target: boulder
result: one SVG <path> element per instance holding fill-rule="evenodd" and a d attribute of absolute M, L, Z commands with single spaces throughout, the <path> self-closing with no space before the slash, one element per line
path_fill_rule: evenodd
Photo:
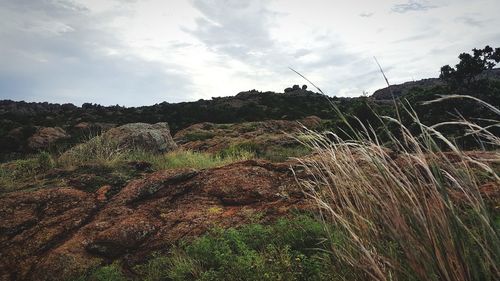
<path fill-rule="evenodd" d="M 66 131 L 59 127 L 40 127 L 28 140 L 28 147 L 33 150 L 44 150 L 48 149 L 51 145 L 60 140 L 66 139 L 70 137 L 66 132 Z"/>
<path fill-rule="evenodd" d="M 131 148 L 138 148 L 155 153 L 161 153 L 173 150 L 177 148 L 177 144 L 173 141 L 168 124 L 165 122 L 153 124 L 139 123 L 132 123 L 113 128 L 105 132 L 102 136 L 117 142 L 119 146 Z"/>
<path fill-rule="evenodd" d="M 321 119 L 314 116 L 310 116 L 300 120 L 295 121 L 283 120 L 269 120 L 257 122 L 246 122 L 234 124 L 230 124 L 200 123 L 192 125 L 177 132 L 174 136 L 175 142 L 182 148 L 187 150 L 202 151 L 213 153 L 219 153 L 237 144 L 246 143 L 256 148 L 262 153 L 266 151 L 271 152 L 282 147 L 292 147 L 300 144 L 290 135 L 295 135 L 303 130 L 303 126 L 313 130 L 321 123 Z M 252 150 L 251 146 L 246 148 Z"/>
<path fill-rule="evenodd" d="M 322 119 L 316 116 L 308 116 L 304 118 L 298 121 L 307 128 L 313 130 L 313 129 L 317 129 L 321 124 Z"/>

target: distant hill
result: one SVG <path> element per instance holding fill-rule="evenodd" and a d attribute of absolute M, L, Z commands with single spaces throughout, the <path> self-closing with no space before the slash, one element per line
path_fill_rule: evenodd
<path fill-rule="evenodd" d="M 434 124 L 440 121 L 449 120 L 452 112 L 459 112 L 471 117 L 478 117 L 477 113 L 483 109 L 468 102 L 451 102 L 436 107 L 420 106 L 422 101 L 434 99 L 440 95 L 451 94 L 446 87 L 438 87 L 444 83 L 435 78 L 431 78 L 413 82 L 409 82 L 376 91 L 371 97 L 344 98 L 328 96 L 308 90 L 305 86 L 300 87 L 296 85 L 286 89 L 281 93 L 252 90 L 238 93 L 234 96 L 213 98 L 209 100 L 202 99 L 192 102 L 171 103 L 165 102 L 149 106 L 134 107 L 108 106 L 86 103 L 81 106 L 70 104 L 57 104 L 4 100 L 0 100 L 0 160 L 12 158 L 10 155 L 34 152 L 30 140 L 38 145 L 44 143 L 32 138 L 35 136 L 62 140 L 64 146 L 53 148 L 58 151 L 79 142 L 84 138 L 119 125 L 139 122 L 150 123 L 167 122 L 173 134 L 191 125 L 204 122 L 221 124 L 273 120 L 297 120 L 313 115 L 325 120 L 330 120 L 326 129 L 342 131 L 342 122 L 332 104 L 344 114 L 348 116 L 355 116 L 363 122 L 378 123 L 378 118 L 374 115 L 374 111 L 387 115 L 394 115 L 394 108 L 391 99 L 391 89 L 395 97 L 403 96 L 412 104 L 422 120 L 429 124 Z M 496 106 L 500 106 L 500 69 L 495 69 L 483 75 L 498 80 L 480 84 L 471 94 Z"/>
<path fill-rule="evenodd" d="M 276 119 L 287 120 L 296 120 L 313 115 L 326 119 L 334 118 L 335 114 L 329 102 L 334 102 L 340 106 L 351 104 L 349 98 L 333 98 L 295 86 L 281 93 L 269 92 L 262 92 L 255 90 L 241 92 L 234 96 L 213 98 L 209 100 L 200 100 L 193 102 L 170 103 L 165 102 L 149 106 L 134 107 L 108 106 L 86 103 L 81 106 L 76 106 L 72 104 L 57 104 L 4 100 L 0 102 L 0 153 L 23 152 L 29 151 L 28 139 L 43 128 L 47 127 L 56 129 L 44 131 L 72 136 L 64 141 L 74 144 L 87 135 L 97 133 L 108 128 L 124 124 L 139 122 L 149 123 L 168 122 L 173 133 L 194 124 L 203 122 L 222 123 L 235 123 Z"/>
<path fill-rule="evenodd" d="M 311 115 L 320 115 L 327 118 L 331 109 L 328 101 L 350 100 L 349 99 L 333 98 L 297 87 L 295 89 L 289 88 L 284 93 L 262 92 L 255 90 L 241 92 L 234 96 L 213 98 L 209 100 L 200 100 L 193 102 L 170 103 L 164 102 L 150 106 L 131 107 L 111 106 L 102 106 L 97 104 L 85 103 L 81 107 L 70 104 L 58 104 L 4 100 L 0 100 L 0 129 L 0 136 L 8 130 L 13 129 L 17 126 L 31 125 L 36 126 L 73 126 L 83 122 L 92 123 L 105 123 L 122 124 L 136 122 L 154 123 L 159 122 L 168 122 L 172 130 L 176 131 L 193 124 L 202 122 L 229 123 L 248 121 L 258 121 L 272 119 L 282 119 L 295 120 Z"/>
<path fill-rule="evenodd" d="M 406 82 L 402 84 L 392 85 L 388 87 L 378 90 L 373 93 L 372 98 L 376 100 L 391 100 L 393 94 L 395 98 L 403 96 L 409 93 L 411 89 L 417 88 L 428 89 L 437 86 L 444 85 L 444 83 L 441 79 L 437 78 L 429 78 L 427 79 L 422 79 L 422 80 Z M 484 78 L 495 79 L 500 80 L 500 68 L 495 68 L 490 71 L 486 71 L 478 78 Z"/>

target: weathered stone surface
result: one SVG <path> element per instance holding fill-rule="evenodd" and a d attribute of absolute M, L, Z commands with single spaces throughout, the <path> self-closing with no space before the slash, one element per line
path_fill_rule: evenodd
<path fill-rule="evenodd" d="M 167 123 L 163 122 L 163 123 L 150 124 L 142 123 L 132 123 L 117 127 L 109 130 L 103 134 L 103 137 L 109 138 L 117 142 L 124 147 L 134 147 L 143 149 L 152 152 L 159 153 L 173 150 L 178 147 L 173 140 Z"/>
<path fill-rule="evenodd" d="M 297 185 L 289 167 L 291 163 L 277 164 L 251 160 L 217 168 L 198 171 L 190 169 L 168 170 L 150 174 L 141 179 L 132 181 L 112 197 L 106 195 L 110 187 L 104 186 L 93 193 L 67 188 L 44 189 L 34 192 L 16 192 L 7 194 L 0 198 L 0 280 L 63 280 L 79 274 L 94 266 L 114 260 L 124 260 L 132 264 L 141 262 L 154 251 L 167 249 L 181 238 L 200 235 L 214 225 L 225 227 L 238 225 L 254 221 L 257 213 L 265 221 L 287 215 L 291 209 L 304 209 L 310 206 Z"/>
<path fill-rule="evenodd" d="M 82 226 L 92 218 L 98 207 L 92 194 L 87 193 L 73 189 L 61 188 L 57 189 L 50 189 L 33 192 L 19 192 L 7 194 L 0 199 L 0 219 L 1 223 L 0 230 L 0 280 L 26 280 L 30 276 L 32 266 L 38 263 L 49 253 L 69 238 Z"/>
<path fill-rule="evenodd" d="M 42 127 L 37 130 L 34 135 L 31 136 L 28 140 L 28 147 L 33 150 L 41 150 L 48 149 L 51 145 L 60 140 L 69 138 L 70 137 L 66 132 L 66 131 L 59 127 Z"/>
<path fill-rule="evenodd" d="M 298 144 L 291 135 L 300 132 L 304 130 L 303 126 L 313 130 L 321 124 L 321 119 L 315 116 L 311 116 L 300 120 L 295 121 L 281 120 L 272 120 L 257 122 L 252 122 L 233 124 L 216 124 L 206 122 L 193 125 L 177 132 L 174 136 L 174 140 L 183 148 L 198 151 L 218 152 L 232 145 L 245 142 L 250 142 L 265 151 L 268 146 L 270 150 L 278 145 L 283 147 L 296 145 Z"/>

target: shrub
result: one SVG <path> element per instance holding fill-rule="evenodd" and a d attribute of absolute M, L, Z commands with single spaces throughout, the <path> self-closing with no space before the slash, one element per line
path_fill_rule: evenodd
<path fill-rule="evenodd" d="M 124 274 L 121 269 L 120 265 L 118 263 L 114 263 L 109 265 L 97 268 L 82 276 L 76 279 L 75 281 L 125 281 L 129 280 Z"/>
<path fill-rule="evenodd" d="M 38 166 L 39 170 L 43 171 L 47 171 L 54 168 L 55 166 L 55 162 L 51 155 L 49 153 L 45 152 L 42 152 L 37 155 L 36 159 Z"/>
<path fill-rule="evenodd" d="M 154 255 L 152 259 L 144 265 L 137 267 L 138 271 L 143 274 L 142 279 L 147 280 L 334 280 L 337 275 L 333 270 L 331 256 L 325 251 L 327 244 L 323 244 L 328 235 L 323 226 L 319 221 L 306 216 L 300 216 L 293 219 L 279 221 L 271 225 L 250 224 L 237 229 L 214 229 L 206 235 L 198 238 L 190 243 L 184 243 L 172 250 L 169 256 Z"/>
<path fill-rule="evenodd" d="M 324 227 L 323 223 L 307 215 L 299 215 L 291 219 L 282 219 L 270 225 L 252 224 L 236 228 L 225 229 L 215 228 L 205 235 L 190 241 L 186 240 L 171 249 L 168 255 L 154 253 L 147 263 L 133 267 L 138 276 L 134 279 L 151 281 L 168 280 L 293 280 L 344 280 L 349 277 L 335 262 L 332 255 L 326 250 L 328 246 L 326 242 L 332 233 Z M 93 271 L 89 274 L 83 276 L 78 280 L 123 280 L 123 274 L 116 263 Z"/>

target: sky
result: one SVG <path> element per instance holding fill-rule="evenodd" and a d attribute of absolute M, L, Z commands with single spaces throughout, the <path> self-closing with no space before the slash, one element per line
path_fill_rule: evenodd
<path fill-rule="evenodd" d="M 500 47 L 500 1 L 496 0 L 342 0 L 51 0 L 0 0 L 0 99 L 81 104 L 87 102 L 109 105 L 140 106 L 166 102 L 192 101 L 214 97 L 229 96 L 251 89 L 281 92 L 288 86 L 307 83 L 288 68 L 297 70 L 331 96 L 353 97 L 372 93 L 386 84 L 373 57 L 378 59 L 391 84 L 439 76 L 440 66 L 457 64 L 457 54 L 486 46 Z"/>

